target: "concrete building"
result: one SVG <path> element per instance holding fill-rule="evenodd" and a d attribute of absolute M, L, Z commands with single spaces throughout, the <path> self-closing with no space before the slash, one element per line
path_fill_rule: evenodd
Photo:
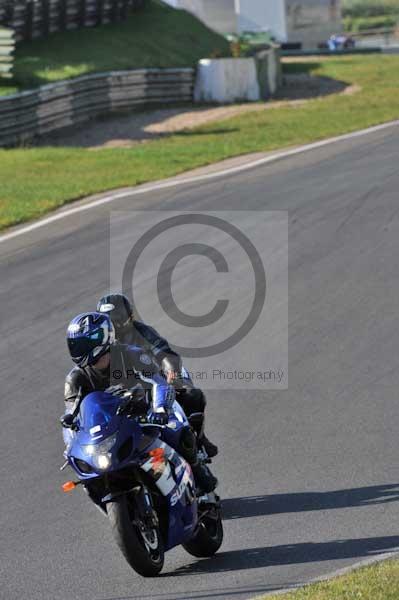
<path fill-rule="evenodd" d="M 286 28 L 285 41 L 292 42 L 301 42 L 303 48 L 315 48 L 320 42 L 324 42 L 333 34 L 342 33 L 343 29 L 341 7 L 341 0 L 285 0 L 285 26 Z"/>
<path fill-rule="evenodd" d="M 279 42 L 301 43 L 304 48 L 314 48 L 321 42 L 325 41 L 331 34 L 342 32 L 341 5 L 341 0 L 164 0 L 176 8 L 182 8 L 193 12 L 210 27 L 222 33 L 241 33 L 245 31 L 268 31 L 277 38 Z"/>
<path fill-rule="evenodd" d="M 211 28 L 224 34 L 237 32 L 237 17 L 235 7 L 236 0 L 163 0 L 168 4 L 176 8 L 184 9 L 193 13 Z"/>

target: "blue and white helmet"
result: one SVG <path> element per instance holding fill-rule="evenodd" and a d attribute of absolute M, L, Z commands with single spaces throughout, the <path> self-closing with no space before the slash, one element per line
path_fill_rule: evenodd
<path fill-rule="evenodd" d="M 69 352 L 74 363 L 81 367 L 89 366 L 95 363 L 108 351 L 115 340 L 115 332 L 114 327 L 108 315 L 95 312 L 88 312 L 76 316 L 70 323 L 67 330 L 67 341 Z"/>

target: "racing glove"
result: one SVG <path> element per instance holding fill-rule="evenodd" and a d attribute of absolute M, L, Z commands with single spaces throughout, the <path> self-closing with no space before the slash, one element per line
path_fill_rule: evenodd
<path fill-rule="evenodd" d="M 161 408 L 156 411 L 158 412 L 151 411 L 148 416 L 148 420 L 151 424 L 163 426 L 168 424 L 169 419 L 169 415 L 167 411 L 163 408 Z"/>

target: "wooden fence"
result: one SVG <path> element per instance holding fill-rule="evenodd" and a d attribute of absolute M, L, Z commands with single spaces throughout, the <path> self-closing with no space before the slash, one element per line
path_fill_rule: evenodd
<path fill-rule="evenodd" d="M 90 75 L 43 86 L 38 89 L 0 98 L 0 146 L 11 146 L 27 143 L 35 137 L 65 127 L 72 126 L 97 116 L 117 111 L 147 107 L 151 105 L 163 105 L 181 102 L 191 102 L 193 97 L 195 70 L 191 68 L 181 68 L 177 69 L 143 69 Z"/>
<path fill-rule="evenodd" d="M 15 38 L 13 30 L 0 27 L 0 77 L 12 77 L 13 59 L 13 54 L 15 47 Z"/>
<path fill-rule="evenodd" d="M 138 9 L 144 4 L 145 0 L 0 0 L 0 23 L 14 30 L 16 41 L 27 40 L 44 37 L 54 32 L 75 29 L 82 27 L 92 27 L 125 19 L 130 9 Z"/>

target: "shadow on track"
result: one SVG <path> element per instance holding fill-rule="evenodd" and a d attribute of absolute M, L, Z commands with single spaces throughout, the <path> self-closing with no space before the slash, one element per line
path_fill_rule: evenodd
<path fill-rule="evenodd" d="M 399 536 L 387 536 L 383 537 L 338 540 L 320 543 L 303 543 L 266 547 L 259 547 L 218 553 L 210 559 L 205 559 L 180 567 L 168 576 L 177 576 L 210 573 L 218 573 L 239 570 L 244 570 L 314 562 L 370 557 L 376 554 L 391 552 L 399 550 Z"/>
<path fill-rule="evenodd" d="M 168 592 L 162 593 L 154 593 L 137 596 L 121 596 L 102 599 L 103 600 L 139 600 L 159 598 L 161 600 L 205 600 L 215 598 L 215 596 L 219 597 L 234 598 L 235 595 L 241 594 L 247 594 L 250 596 L 255 596 L 263 593 L 276 591 L 282 588 L 281 586 L 267 585 L 260 584 L 249 587 L 233 587 L 214 588 L 202 591 L 182 592 L 176 592 L 172 593 Z M 286 585 L 294 589 L 298 584 Z M 161 575 L 162 577 L 167 575 Z"/>
<path fill-rule="evenodd" d="M 201 559 L 180 567 L 172 572 L 161 574 L 161 578 L 222 573 L 288 565 L 337 560 L 369 557 L 383 553 L 399 551 L 399 536 L 380 537 L 336 540 L 322 543 L 303 543 L 274 546 L 258 547 L 217 553 L 213 558 Z M 230 589 L 201 591 L 187 594 L 185 591 L 184 600 L 190 600 L 220 596 L 234 597 L 234 593 L 241 594 L 246 591 L 255 593 L 259 593 L 274 590 L 266 585 L 262 589 L 246 590 L 238 586 L 234 590 Z M 140 599 L 157 597 L 169 600 L 172 596 L 168 593 L 162 594 L 141 595 Z M 136 600 L 138 596 L 122 596 L 124 597 L 109 598 L 106 600 Z M 296 587 L 297 584 L 288 584 L 284 587 Z M 172 597 L 178 600 L 178 594 Z"/>
<path fill-rule="evenodd" d="M 391 536 L 336 540 L 325 542 L 310 542 L 272 546 L 257 547 L 216 553 L 214 557 L 207 559 L 198 559 L 171 572 L 164 572 L 159 578 L 165 578 L 242 571 L 262 568 L 348 559 L 360 559 L 399 550 L 399 535 Z M 351 507 L 359 507 L 390 502 L 399 501 L 399 484 L 383 485 L 323 492 L 296 493 L 246 497 L 227 499 L 223 501 L 223 520 L 254 517 L 282 513 L 335 509 Z M 235 588 L 206 590 L 190 593 L 184 592 L 184 600 L 197 600 L 219 596 L 234 597 L 234 595 L 246 593 L 255 595 L 273 591 L 282 586 L 271 586 L 263 585 L 254 589 Z M 134 600 L 148 598 L 183 600 L 179 593 L 172 596 L 168 593 L 110 598 L 106 600 Z M 288 583 L 284 586 L 296 588 L 297 582 Z"/>
<path fill-rule="evenodd" d="M 233 498 L 223 500 L 223 520 L 254 517 L 265 515 L 346 508 L 351 507 L 359 507 L 385 503 L 399 501 L 399 484 L 383 485 L 323 492 L 313 492 L 280 494 L 270 495 Z"/>

